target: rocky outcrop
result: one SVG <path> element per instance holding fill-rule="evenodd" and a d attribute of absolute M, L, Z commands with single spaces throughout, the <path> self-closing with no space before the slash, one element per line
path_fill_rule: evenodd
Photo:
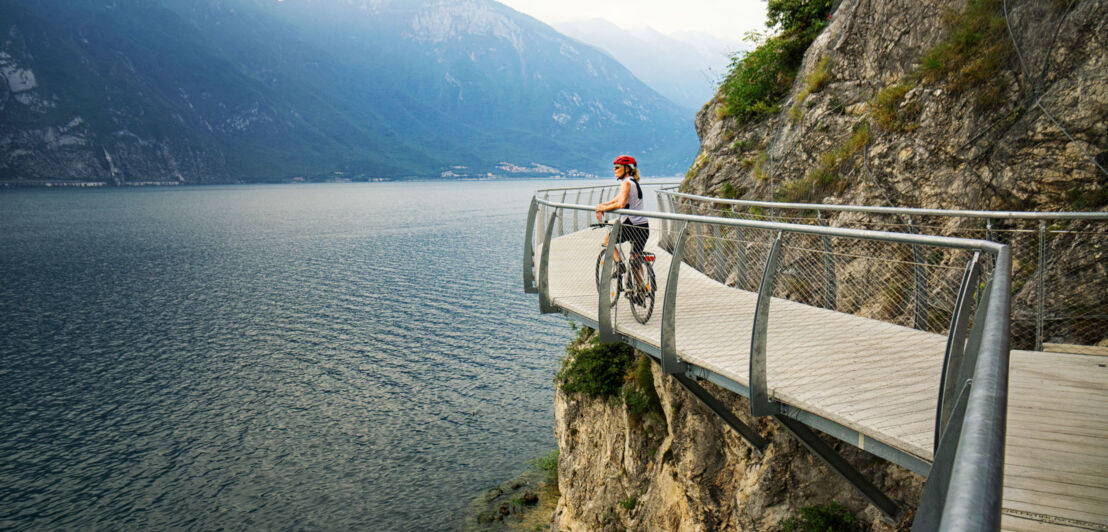
<path fill-rule="evenodd" d="M 792 91 L 775 117 L 746 123 L 733 117 L 720 118 L 722 102 L 714 99 L 698 115 L 696 125 L 702 141 L 701 152 L 683 188 L 697 194 L 723 195 L 724 187 L 750 199 L 952 208 L 1026 210 L 1091 210 L 1108 204 L 1108 121 L 1108 6 L 1105 0 L 968 2 L 986 7 L 994 16 L 977 29 L 984 45 L 969 53 L 994 55 L 996 64 L 970 64 L 950 73 L 940 67 L 954 60 L 940 55 L 938 72 L 925 70 L 922 59 L 938 45 L 952 41 L 967 0 L 843 0 L 834 11 L 830 24 L 809 48 Z M 972 78 L 973 68 L 992 68 L 985 80 Z M 812 183 L 821 164 L 832 176 Z M 865 139 L 854 136 L 862 127 L 869 129 Z M 850 140 L 863 140 L 850 150 Z"/>
<path fill-rule="evenodd" d="M 559 489 L 562 495 L 554 515 L 554 530 L 772 530 L 803 507 L 837 502 L 847 507 L 868 530 L 908 529 L 911 512 L 902 524 L 889 524 L 848 484 L 818 460 L 770 418 L 750 419 L 747 400 L 706 382 L 700 383 L 772 443 L 761 457 L 676 380 L 664 375 L 656 364 L 651 364 L 655 388 L 661 401 L 663 419 L 637 418 L 619 401 L 558 392 L 555 399 L 556 434 L 560 450 Z M 830 438 L 826 439 L 886 494 L 913 507 L 918 502 L 923 477 Z"/>

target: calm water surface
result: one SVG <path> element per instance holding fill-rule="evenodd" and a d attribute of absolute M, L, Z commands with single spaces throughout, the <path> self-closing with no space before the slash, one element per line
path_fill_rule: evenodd
<path fill-rule="evenodd" d="M 467 503 L 480 491 L 524 470 L 527 460 L 553 449 L 552 375 L 571 332 L 563 317 L 538 315 L 536 297 L 521 293 L 520 268 L 523 228 L 529 196 L 536 189 L 566 182 L 517 181 L 200 187 L 164 189 L 20 190 L 0 192 L 0 511 L 0 529 L 112 528 L 441 530 L 455 528 Z"/>

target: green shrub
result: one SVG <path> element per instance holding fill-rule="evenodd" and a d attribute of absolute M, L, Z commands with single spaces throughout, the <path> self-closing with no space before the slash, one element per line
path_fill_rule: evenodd
<path fill-rule="evenodd" d="M 594 397 L 618 396 L 623 385 L 625 375 L 634 355 L 634 349 L 624 343 L 598 343 L 591 329 L 585 328 L 570 347 L 571 354 L 563 360 L 561 369 L 555 376 L 555 381 L 565 393 L 580 393 Z"/>
<path fill-rule="evenodd" d="M 550 484 L 556 485 L 558 480 L 558 466 L 560 454 L 560 450 L 556 448 L 546 455 L 531 460 L 529 464 L 532 468 L 540 470 L 546 474 L 546 482 Z"/>
<path fill-rule="evenodd" d="M 747 34 L 747 40 L 757 45 L 755 49 L 744 56 L 734 56 L 727 75 L 721 85 L 720 90 L 724 105 L 720 109 L 720 116 L 735 116 L 744 121 L 770 115 L 777 112 L 780 101 L 792 85 L 804 53 L 819 32 L 826 26 L 832 0 L 770 0 L 767 11 L 767 27 L 778 27 L 778 34 L 771 36 L 755 33 Z"/>
<path fill-rule="evenodd" d="M 781 522 L 781 530 L 785 532 L 852 532 L 861 530 L 860 524 L 847 508 L 833 501 L 825 505 L 816 505 L 805 507 L 800 509 L 797 516 L 790 517 Z"/>
<path fill-rule="evenodd" d="M 743 56 L 733 56 L 729 71 L 719 89 L 724 103 L 720 112 L 721 117 L 734 116 L 744 121 L 771 115 L 777 112 L 780 100 L 790 88 L 807 44 L 798 43 L 794 38 L 776 37 L 765 38 L 759 35 L 748 39 L 757 44 L 756 49 Z"/>
<path fill-rule="evenodd" d="M 785 33 L 810 33 L 812 38 L 825 26 L 832 6 L 832 0 L 769 0 L 767 7 L 767 26 L 780 26 Z"/>
<path fill-rule="evenodd" d="M 658 420 L 664 423 L 665 420 L 659 396 L 654 386 L 652 370 L 652 361 L 648 356 L 639 355 L 630 366 L 621 391 L 621 395 L 627 408 L 630 418 L 637 421 L 648 415 L 652 415 Z"/>
<path fill-rule="evenodd" d="M 637 504 L 637 495 L 631 495 L 626 499 L 618 504 L 626 510 L 626 511 L 630 512 L 634 509 Z"/>
<path fill-rule="evenodd" d="M 742 187 L 737 188 L 730 182 L 725 182 L 721 188 L 720 193 L 720 197 L 727 199 L 739 199 L 747 191 Z"/>

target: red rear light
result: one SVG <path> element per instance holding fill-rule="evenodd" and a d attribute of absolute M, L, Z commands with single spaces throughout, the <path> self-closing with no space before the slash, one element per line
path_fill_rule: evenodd
<path fill-rule="evenodd" d="M 655 261 L 655 257 L 653 256 L 645 256 L 644 259 L 647 262 L 651 262 L 651 263 Z"/>

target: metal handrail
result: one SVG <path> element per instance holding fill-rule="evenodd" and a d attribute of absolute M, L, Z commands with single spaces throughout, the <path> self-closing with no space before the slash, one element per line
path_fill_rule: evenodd
<path fill-rule="evenodd" d="M 1090 308 L 1089 301 L 1082 300 L 1078 306 L 1056 299 L 1049 310 L 1046 305 L 1051 287 L 1047 287 L 1046 278 L 1056 275 L 1047 256 L 1058 249 L 1050 245 L 1051 241 L 1069 234 L 1082 234 L 1089 239 L 1102 239 L 1108 237 L 1104 222 L 1108 222 L 1108 210 L 1082 212 L 990 211 L 795 203 L 716 198 L 679 192 L 675 187 L 661 187 L 657 192 L 659 205 L 668 205 L 670 211 L 676 211 L 675 205 L 679 199 L 686 205 L 742 207 L 752 209 L 778 210 L 775 216 L 793 218 L 789 211 L 797 214 L 815 212 L 815 217 L 807 223 L 826 223 L 827 213 L 859 213 L 900 217 L 901 221 L 887 226 L 893 228 L 900 226 L 911 232 L 919 232 L 922 228 L 918 221 L 923 217 L 941 217 L 957 220 L 984 220 L 984 227 L 975 228 L 959 227 L 953 231 L 983 230 L 986 240 L 1002 239 L 1013 246 L 1013 262 L 1021 266 L 1011 285 L 1017 289 L 1030 285 L 1031 291 L 1023 290 L 1022 295 L 1012 294 L 1014 317 L 1025 326 L 1013 331 L 1019 338 L 1013 337 L 1012 342 L 1017 342 L 1020 349 L 1043 350 L 1045 342 L 1082 343 L 1099 340 L 1094 326 L 1081 321 L 1085 316 L 1077 309 Z M 1075 232 L 1068 228 L 1051 227 L 1055 223 L 1093 223 L 1092 229 Z M 1001 223 L 1020 226 L 997 229 L 994 224 Z M 1103 298 L 1092 302 L 1093 307 L 1103 305 Z M 1065 320 L 1068 326 L 1049 324 Z M 1037 240 L 1037 246 L 1031 247 L 1030 237 Z M 1026 285 L 1027 279 L 1032 279 L 1034 284 Z M 1038 227 L 1029 227 L 1036 220 Z M 1095 260 L 1090 258 L 1085 261 L 1090 264 Z M 932 228 L 946 233 L 946 229 Z M 764 217 L 759 212 L 755 218 Z M 917 298 L 923 291 L 917 290 Z"/>
<path fill-rule="evenodd" d="M 916 208 L 823 204 L 793 203 L 730 199 L 719 198 L 676 192 L 662 187 L 658 193 L 708 203 L 719 203 L 752 207 L 762 207 L 792 210 L 856 212 L 883 214 L 897 214 L 919 216 L 943 216 L 973 218 L 1000 219 L 1077 220 L 1108 220 L 1108 212 L 1044 212 L 1022 211 L 988 211 Z"/>
<path fill-rule="evenodd" d="M 695 222 L 745 228 L 752 228 L 826 236 L 841 237 L 880 241 L 933 246 L 955 249 L 987 251 L 996 254 L 1007 245 L 986 240 L 918 234 L 810 225 L 715 217 L 700 215 L 676 214 L 626 209 L 620 209 L 607 212 L 618 215 L 640 216 L 665 220 Z M 594 212 L 594 206 L 562 203 L 534 198 L 538 204 L 557 209 L 573 210 Z"/>
<path fill-rule="evenodd" d="M 992 277 L 980 301 L 962 370 L 949 372 L 956 381 L 945 394 L 942 384 L 938 393 L 940 409 L 945 401 L 949 419 L 936 450 L 917 514 L 914 530 L 960 529 L 965 530 L 994 530 L 999 528 L 1006 422 L 1008 365 L 1010 332 L 1011 249 L 1008 245 L 986 240 L 777 222 L 621 209 L 610 212 L 617 215 L 640 216 L 672 222 L 708 224 L 720 226 L 930 246 L 964 250 L 980 253 L 995 257 Z M 594 206 L 551 201 L 536 196 L 532 200 L 532 212 L 541 207 L 550 214 L 542 249 L 543 261 L 535 267 L 545 270 L 554 220 L 560 211 L 594 211 Z M 667 296 L 663 306 L 662 327 L 673 326 L 675 307 Z M 686 232 L 682 229 L 674 246 L 676 252 L 671 260 L 678 263 Z M 676 295 L 676 268 L 672 267 L 666 294 Z M 545 312 L 550 312 L 549 293 L 539 295 Z M 527 232 L 532 235 L 538 222 L 535 216 L 529 216 Z M 662 330 L 663 344 L 672 343 L 673 331 Z M 755 379 L 751 374 L 749 396 L 765 392 L 754 389 Z M 949 335 L 962 334 L 952 325 Z M 675 365 L 683 373 L 685 364 Z M 751 352 L 753 374 L 755 353 Z M 525 260 L 525 268 L 535 263 Z M 667 362 L 663 345 L 663 364 Z M 766 327 L 764 321 L 755 327 Z"/>

